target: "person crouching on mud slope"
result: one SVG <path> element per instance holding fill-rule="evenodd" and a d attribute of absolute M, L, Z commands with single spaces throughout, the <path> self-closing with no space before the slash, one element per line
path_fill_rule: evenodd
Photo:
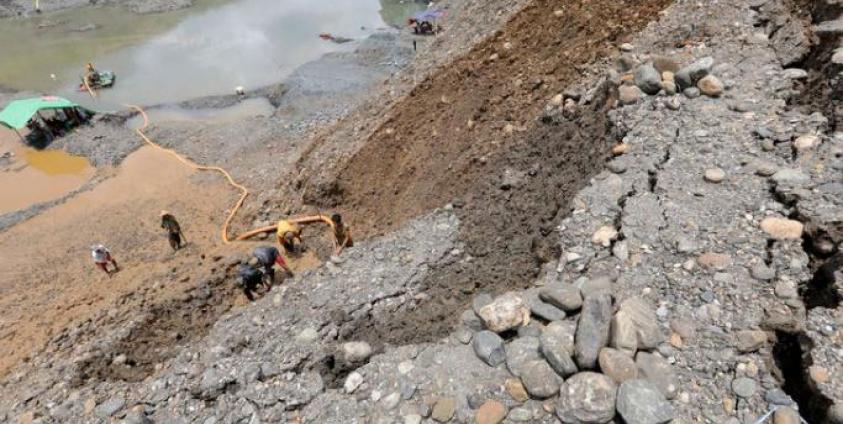
<path fill-rule="evenodd" d="M 253 257 L 257 259 L 258 265 L 262 267 L 264 275 L 268 280 L 268 284 L 272 285 L 275 281 L 275 274 L 274 265 L 276 264 L 284 270 L 288 276 L 292 277 L 293 273 L 284 260 L 279 251 L 275 247 L 269 246 L 259 246 L 253 252 Z"/>
<path fill-rule="evenodd" d="M 92 251 L 92 257 L 97 267 L 104 271 L 110 278 L 113 273 L 119 272 L 119 267 L 116 261 L 112 256 L 109 250 L 103 244 L 99 244 L 91 247 Z M 111 272 L 108 268 L 108 263 L 112 264 L 114 268 Z"/>
<path fill-rule="evenodd" d="M 287 220 L 280 220 L 277 225 L 277 236 L 278 242 L 284 249 L 287 254 L 294 254 L 296 255 L 300 253 L 302 241 L 301 236 L 302 231 L 301 226 L 294 222 Z"/>
<path fill-rule="evenodd" d="M 340 214 L 336 213 L 331 216 L 331 221 L 329 224 L 333 230 L 333 234 L 334 254 L 338 255 L 347 247 L 353 247 L 353 240 L 351 236 L 351 232 L 349 226 L 344 223 Z"/>
<path fill-rule="evenodd" d="M 182 247 L 182 239 L 184 238 L 178 222 L 173 215 L 166 211 L 161 211 L 161 227 L 167 231 L 169 243 L 175 252 Z"/>
<path fill-rule="evenodd" d="M 265 281 L 261 272 L 251 265 L 247 264 L 241 264 L 238 273 L 239 278 L 238 282 L 247 298 L 251 301 L 256 300 L 253 293 L 257 293 L 258 286 L 263 285 L 267 291 L 271 290 L 271 286 Z"/>

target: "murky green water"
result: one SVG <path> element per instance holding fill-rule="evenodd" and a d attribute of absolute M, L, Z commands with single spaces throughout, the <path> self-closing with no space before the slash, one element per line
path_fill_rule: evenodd
<path fill-rule="evenodd" d="M 118 77 L 114 88 L 101 91 L 100 107 L 109 108 L 126 103 L 148 104 L 170 102 L 210 95 L 231 93 L 235 87 L 255 88 L 278 82 L 299 66 L 326 53 L 353 48 L 355 43 L 337 44 L 318 38 L 320 32 L 360 40 L 386 24 L 402 25 L 408 15 L 425 8 L 424 2 L 394 0 L 198 0 L 195 7 L 174 12 L 152 15 L 135 15 L 123 9 L 110 7 L 88 8 L 46 14 L 28 19 L 1 21 L 0 30 L 0 84 L 17 89 L 57 93 L 83 102 L 86 94 L 76 92 L 83 65 L 91 60 L 99 69 L 114 71 Z"/>

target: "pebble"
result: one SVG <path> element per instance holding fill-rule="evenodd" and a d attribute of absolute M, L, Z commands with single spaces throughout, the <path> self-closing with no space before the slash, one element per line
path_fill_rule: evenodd
<path fill-rule="evenodd" d="M 643 96 L 643 92 L 635 85 L 621 85 L 618 89 L 619 101 L 621 105 L 628 105 L 637 103 Z"/>
<path fill-rule="evenodd" d="M 772 280 L 776 275 L 775 269 L 768 266 L 762 262 L 756 264 L 751 268 L 750 273 L 753 278 L 763 281 Z"/>
<path fill-rule="evenodd" d="M 700 97 L 701 93 L 699 89 L 695 87 L 691 87 L 683 90 L 683 94 L 688 98 L 690 99 L 694 99 Z"/>
<path fill-rule="evenodd" d="M 575 360 L 581 369 L 593 369 L 596 365 L 600 350 L 608 345 L 612 318 L 612 304 L 611 295 L 604 293 L 586 297 L 583 305 L 575 336 Z"/>
<path fill-rule="evenodd" d="M 343 344 L 341 348 L 343 357 L 347 363 L 359 363 L 368 359 L 372 353 L 372 348 L 368 343 L 360 341 L 356 341 L 352 342 L 348 342 Z"/>
<path fill-rule="evenodd" d="M 577 372 L 577 368 L 571 356 L 574 348 L 574 332 L 567 325 L 560 322 L 554 322 L 547 326 L 542 333 L 540 337 L 540 349 L 541 353 L 557 374 L 563 377 L 567 377 Z"/>
<path fill-rule="evenodd" d="M 698 81 L 697 86 L 701 93 L 710 97 L 719 97 L 723 93 L 724 89 L 724 84 L 716 76 L 712 75 L 708 75 Z"/>
<path fill-rule="evenodd" d="M 638 374 L 637 368 L 632 358 L 628 355 L 618 350 L 611 348 L 603 348 L 600 353 L 598 361 L 602 373 L 608 376 L 618 383 L 637 378 Z"/>
<path fill-rule="evenodd" d="M 617 384 L 610 378 L 602 374 L 591 372 L 582 372 L 573 376 L 562 385 L 559 398 L 556 404 L 556 414 L 563 423 L 569 424 L 592 423 L 608 423 L 615 417 L 616 407 Z"/>
<path fill-rule="evenodd" d="M 633 379 L 621 383 L 617 394 L 617 409 L 626 424 L 655 424 L 671 422 L 677 413 L 672 406 L 650 381 L 639 379 Z"/>
<path fill-rule="evenodd" d="M 806 70 L 798 68 L 788 68 L 783 71 L 783 77 L 791 79 L 804 79 L 808 77 L 808 73 Z"/>
<path fill-rule="evenodd" d="M 545 399 L 556 395 L 559 391 L 559 378 L 551 367 L 543 360 L 533 360 L 524 365 L 521 372 L 521 380 L 527 392 L 533 397 L 540 399 Z"/>
<path fill-rule="evenodd" d="M 604 247 L 609 247 L 613 241 L 617 238 L 618 234 L 617 230 L 611 226 L 602 226 L 593 234 L 591 239 L 593 244 L 598 244 Z"/>
<path fill-rule="evenodd" d="M 630 52 L 634 50 L 634 45 L 633 45 L 629 43 L 622 43 L 619 47 L 620 50 L 626 52 Z"/>
<path fill-rule="evenodd" d="M 629 148 L 629 144 L 627 143 L 622 142 L 613 146 L 611 151 L 613 155 L 618 156 L 622 155 L 628 152 Z"/>
<path fill-rule="evenodd" d="M 362 375 L 358 372 L 354 371 L 347 376 L 343 386 L 346 393 L 352 393 L 363 383 L 364 379 Z"/>
<path fill-rule="evenodd" d="M 433 407 L 431 418 L 436 421 L 442 423 L 450 421 L 453 417 L 455 413 L 456 405 L 456 400 L 452 398 L 439 398 Z"/>
<path fill-rule="evenodd" d="M 506 354 L 506 362 L 508 370 L 515 376 L 520 376 L 523 368 L 526 364 L 534 360 L 540 359 L 539 350 L 539 339 L 536 337 L 520 337 L 510 342 L 505 348 Z"/>
<path fill-rule="evenodd" d="M 403 419 L 404 424 L 420 424 L 422 421 L 422 416 L 417 414 L 409 414 L 404 416 L 404 421 Z"/>
<path fill-rule="evenodd" d="M 638 67 L 634 74 L 634 79 L 635 83 L 642 92 L 651 95 L 657 94 L 661 89 L 661 75 L 651 63 L 647 63 Z"/>
<path fill-rule="evenodd" d="M 793 299 L 798 298 L 798 286 L 794 281 L 790 280 L 783 279 L 776 282 L 774 290 L 775 294 L 780 298 L 787 299 Z"/>
<path fill-rule="evenodd" d="M 766 344 L 768 338 L 766 332 L 759 330 L 743 330 L 736 333 L 736 347 L 740 353 L 748 353 L 756 351 Z"/>
<path fill-rule="evenodd" d="M 522 403 L 529 400 L 529 396 L 520 379 L 509 378 L 504 383 L 505 389 L 510 396 L 515 400 Z"/>
<path fill-rule="evenodd" d="M 760 226 L 761 229 L 774 239 L 780 240 L 795 239 L 801 239 L 804 226 L 801 222 L 784 218 L 768 217 L 761 221 Z"/>
<path fill-rule="evenodd" d="M 738 396 L 743 398 L 747 398 L 752 396 L 756 392 L 757 388 L 757 384 L 755 380 L 744 377 L 734 379 L 731 385 L 733 392 Z"/>
<path fill-rule="evenodd" d="M 488 329 L 498 333 L 517 328 L 529 319 L 529 311 L 524 305 L 523 299 L 512 291 L 498 297 L 491 303 L 481 308 L 478 314 Z"/>
<path fill-rule="evenodd" d="M 303 330 L 296 336 L 296 340 L 298 341 L 307 343 L 315 341 L 318 337 L 318 333 L 316 329 L 310 327 Z"/>
<path fill-rule="evenodd" d="M 705 181 L 712 183 L 720 183 L 725 179 L 726 175 L 725 171 L 719 168 L 712 168 L 705 171 L 704 176 Z"/>
<path fill-rule="evenodd" d="M 766 391 L 764 398 L 767 402 L 773 405 L 791 405 L 793 402 L 789 395 L 786 394 L 783 390 L 776 388 Z"/>
<path fill-rule="evenodd" d="M 774 175 L 778 169 L 776 165 L 772 163 L 768 162 L 759 162 L 755 164 L 755 173 L 760 176 L 767 177 Z"/>
<path fill-rule="evenodd" d="M 707 268 L 718 270 L 722 270 L 732 265 L 732 260 L 730 255 L 712 252 L 706 252 L 697 257 L 697 263 L 701 266 Z"/>
<path fill-rule="evenodd" d="M 394 392 L 382 399 L 381 404 L 385 410 L 391 410 L 397 407 L 401 400 L 401 396 L 399 392 Z"/>
<path fill-rule="evenodd" d="M 808 134 L 810 135 L 803 135 L 797 138 L 793 143 L 793 148 L 798 152 L 803 152 L 807 150 L 811 149 L 818 145 L 820 140 L 818 136 Z"/>
<path fill-rule="evenodd" d="M 506 360 L 506 354 L 502 338 L 492 331 L 484 330 L 475 334 L 472 343 L 472 347 L 479 358 L 488 365 L 494 367 L 498 366 Z"/>
<path fill-rule="evenodd" d="M 810 181 L 810 177 L 798 169 L 791 169 L 787 168 L 779 170 L 769 178 L 778 185 L 785 184 L 798 184 L 805 183 Z"/>
<path fill-rule="evenodd" d="M 675 73 L 675 80 L 682 89 L 695 86 L 698 81 L 708 75 L 714 63 L 714 59 L 711 57 L 704 57 L 687 66 L 682 68 Z"/>
<path fill-rule="evenodd" d="M 509 419 L 516 422 L 523 422 L 532 421 L 533 417 L 531 411 L 525 408 L 513 408 L 508 415 Z"/>
<path fill-rule="evenodd" d="M 482 405 L 478 409 L 475 416 L 475 424 L 497 424 L 502 422 L 506 417 L 508 412 L 505 406 L 499 402 L 493 400 L 489 400 Z"/>
<path fill-rule="evenodd" d="M 566 319 L 566 313 L 562 310 L 550 304 L 540 300 L 533 300 L 530 305 L 530 310 L 533 315 L 547 321 L 556 321 Z"/>
<path fill-rule="evenodd" d="M 96 415 L 102 418 L 106 418 L 110 417 L 115 414 L 122 409 L 125 404 L 125 399 L 119 396 L 113 396 L 101 404 L 96 407 L 95 411 Z"/>

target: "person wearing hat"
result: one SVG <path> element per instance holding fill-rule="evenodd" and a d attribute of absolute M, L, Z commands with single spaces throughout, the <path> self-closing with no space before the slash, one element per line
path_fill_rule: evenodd
<path fill-rule="evenodd" d="M 167 231 L 169 243 L 175 252 L 182 247 L 182 239 L 184 238 L 178 222 L 174 216 L 167 211 L 161 211 L 161 227 Z"/>
<path fill-rule="evenodd" d="M 119 272 L 119 267 L 116 261 L 112 256 L 109 250 L 102 244 L 91 246 L 91 254 L 96 266 L 105 272 L 110 277 L 114 273 Z M 111 272 L 108 268 L 110 262 L 114 268 Z"/>

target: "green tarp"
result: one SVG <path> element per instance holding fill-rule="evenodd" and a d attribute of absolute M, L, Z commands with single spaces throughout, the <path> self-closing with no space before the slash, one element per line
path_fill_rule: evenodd
<path fill-rule="evenodd" d="M 19 129 L 24 128 L 29 120 L 40 110 L 71 108 L 81 108 L 79 105 L 63 98 L 52 96 L 44 96 L 37 98 L 26 99 L 11 101 L 0 113 L 0 124 L 13 129 Z"/>

